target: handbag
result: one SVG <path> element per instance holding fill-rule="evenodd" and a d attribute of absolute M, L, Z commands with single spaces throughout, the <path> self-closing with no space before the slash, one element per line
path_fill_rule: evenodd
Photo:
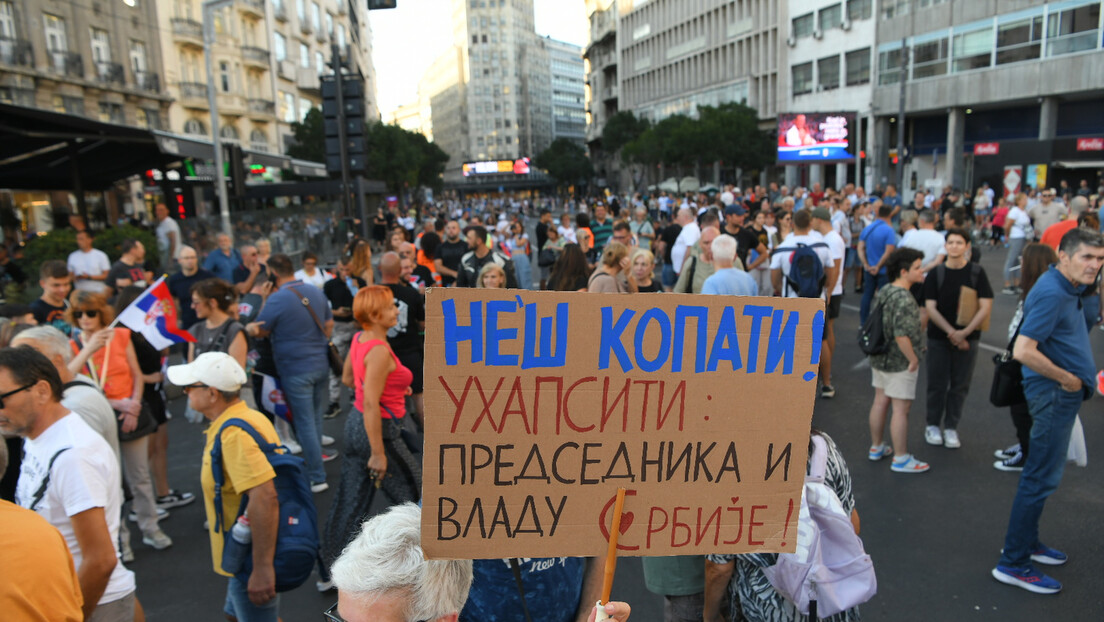
<path fill-rule="evenodd" d="M 1027 403 L 1023 390 L 1022 364 L 1013 358 L 1013 349 L 1015 341 L 1019 333 L 1020 325 L 1016 329 L 1005 351 L 993 356 L 993 361 L 995 365 L 993 380 L 991 386 L 989 400 L 995 407 L 1006 407 L 1015 404 Z"/>
<path fill-rule="evenodd" d="M 328 360 L 331 372 L 339 378 L 343 375 L 344 362 L 337 348 L 330 339 L 327 338 L 328 354 Z M 319 330 L 325 337 L 325 331 L 318 317 L 311 307 L 309 299 L 301 294 L 293 287 L 289 287 L 300 299 L 302 303 L 307 309 Z"/>
<path fill-rule="evenodd" d="M 413 455 L 417 455 L 421 454 L 423 449 L 423 443 L 422 439 L 415 431 L 410 429 L 405 423 L 406 418 L 396 419 L 390 409 L 385 405 L 380 402 L 380 406 L 389 414 L 392 425 L 398 427 L 401 439 Z"/>

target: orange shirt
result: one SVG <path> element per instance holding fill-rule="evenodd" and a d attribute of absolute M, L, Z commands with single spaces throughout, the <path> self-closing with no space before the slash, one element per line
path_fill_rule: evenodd
<path fill-rule="evenodd" d="M 1045 230 L 1040 240 L 1041 243 L 1046 245 L 1057 251 L 1063 236 L 1068 232 L 1076 228 L 1077 224 L 1076 219 L 1070 219 L 1053 224 Z"/>
<path fill-rule="evenodd" d="M 416 263 L 425 267 L 433 274 L 434 282 L 435 286 L 439 286 L 443 283 L 441 277 L 436 270 L 435 262 L 429 259 L 421 249 L 418 249 L 416 253 Z"/>
<path fill-rule="evenodd" d="M 4 619 L 34 622 L 79 622 L 84 619 L 82 609 L 83 597 L 71 554 L 62 535 L 41 516 L 4 500 L 0 500 L 0 567 L 0 611 Z"/>
<path fill-rule="evenodd" d="M 102 384 L 103 392 L 108 399 L 119 400 L 133 397 L 134 387 L 134 379 L 127 360 L 127 348 L 130 343 L 130 337 L 131 333 L 129 329 L 116 327 L 114 331 L 114 335 L 109 344 L 93 353 L 86 365 L 86 369 L 90 367 L 94 373 L 88 374 Z M 104 371 L 105 355 L 107 359 L 107 367 L 106 382 L 101 377 Z M 75 353 L 80 352 L 80 346 L 75 342 L 71 341 Z"/>

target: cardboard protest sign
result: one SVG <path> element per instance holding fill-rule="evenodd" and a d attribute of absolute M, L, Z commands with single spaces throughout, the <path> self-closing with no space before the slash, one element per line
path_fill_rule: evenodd
<path fill-rule="evenodd" d="M 616 488 L 627 487 L 618 547 L 622 555 L 654 556 L 684 554 L 794 551 L 824 319 L 823 301 L 812 299 L 655 294 L 627 295 L 431 288 L 427 296 L 422 544 L 429 558 L 473 558 L 591 556 L 604 554 Z"/>

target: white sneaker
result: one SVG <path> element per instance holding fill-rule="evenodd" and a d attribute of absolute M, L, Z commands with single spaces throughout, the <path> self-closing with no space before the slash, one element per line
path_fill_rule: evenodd
<path fill-rule="evenodd" d="M 158 507 L 156 511 L 157 519 L 158 521 L 166 519 L 171 515 L 165 508 Z M 138 523 L 138 516 L 136 512 L 132 510 L 128 514 L 127 518 L 131 522 Z"/>
<path fill-rule="evenodd" d="M 325 491 L 329 489 L 328 483 L 324 482 L 317 483 L 311 483 L 311 491 L 317 494 Z"/>
<path fill-rule="evenodd" d="M 925 430 L 925 439 L 928 444 L 938 446 L 944 444 L 942 432 L 938 426 L 927 426 Z"/>
<path fill-rule="evenodd" d="M 302 450 L 301 445 L 297 442 L 293 440 L 288 439 L 283 442 L 283 445 L 294 455 L 301 454 Z"/>
<path fill-rule="evenodd" d="M 332 437 L 324 434 L 321 437 L 321 446 L 330 446 L 334 444 L 336 440 Z"/>
<path fill-rule="evenodd" d="M 134 554 L 131 546 L 129 542 L 125 540 L 121 541 L 121 561 L 124 563 L 130 563 L 134 561 Z"/>
<path fill-rule="evenodd" d="M 952 429 L 948 429 L 943 432 L 944 447 L 952 449 L 957 449 L 961 447 L 960 440 L 956 430 Z"/>
<path fill-rule="evenodd" d="M 162 530 L 157 530 L 143 535 L 143 543 L 158 550 L 163 550 L 172 546 L 173 542 Z"/>

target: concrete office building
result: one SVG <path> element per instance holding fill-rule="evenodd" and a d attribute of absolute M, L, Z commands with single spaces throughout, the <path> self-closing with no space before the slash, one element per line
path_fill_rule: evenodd
<path fill-rule="evenodd" d="M 454 0 L 452 5 L 453 45 L 432 64 L 420 81 L 419 92 L 430 101 L 433 141 L 451 156 L 445 181 L 456 178 L 464 161 L 503 160 L 533 157 L 549 146 L 556 135 L 554 115 L 553 82 L 551 75 L 551 59 L 567 53 L 564 45 L 535 35 L 532 0 Z M 572 117 L 564 112 L 564 123 Z M 565 131 L 577 130 L 565 124 Z"/>
<path fill-rule="evenodd" d="M 402 105 L 389 113 L 383 115 L 383 123 L 397 125 L 408 131 L 424 135 L 428 140 L 433 141 L 432 122 L 431 110 L 428 99 L 419 95 L 418 101 L 410 104 Z"/>
<path fill-rule="evenodd" d="M 586 125 L 584 91 L 584 65 L 582 48 L 568 43 L 547 38 L 540 40 L 548 52 L 551 90 L 552 139 L 567 138 L 581 146 L 585 146 L 586 134 Z"/>
<path fill-rule="evenodd" d="M 619 9 L 615 0 L 586 0 L 586 11 L 589 23 L 589 39 L 584 51 L 586 124 L 586 141 L 589 153 L 596 170 L 596 182 L 599 187 L 611 186 L 616 189 L 626 187 L 630 180 L 622 170 L 621 162 L 615 155 L 603 149 L 601 138 L 607 121 L 619 111 L 618 61 L 619 57 L 617 45 Z"/>
<path fill-rule="evenodd" d="M 2 0 L 0 4 L 0 102 L 81 116 L 110 123 L 157 129 L 165 128 L 171 100 L 164 88 L 155 2 L 128 3 L 120 2 L 42 2 L 23 0 Z"/>
<path fill-rule="evenodd" d="M 968 0 L 897 0 L 880 3 L 873 100 L 875 148 L 873 162 L 876 180 L 897 178 L 897 169 L 889 162 L 888 149 L 895 146 L 897 113 L 902 76 L 906 81 L 906 143 L 913 156 L 905 166 L 905 189 L 950 186 L 972 190 L 986 180 L 999 194 L 1002 182 L 1039 185 L 1056 186 L 1064 179 L 1076 188 L 1081 178 L 1095 184 L 1104 166 L 1104 48 L 1102 44 L 1102 2 L 1096 0 L 999 2 Z M 902 40 L 908 49 L 907 64 L 903 63 Z"/>
<path fill-rule="evenodd" d="M 366 79 L 366 118 L 378 118 L 366 5 L 339 0 L 236 0 L 215 12 L 215 42 L 211 49 L 221 138 L 251 150 L 283 153 L 291 133 L 291 124 L 300 121 L 312 107 L 321 107 L 320 75 L 329 74 L 332 43 L 352 57 L 352 63 Z M 175 101 L 170 111 L 168 128 L 175 133 L 210 138 L 210 117 L 202 28 L 202 2 L 198 0 L 177 0 L 160 4 L 161 44 L 165 60 L 166 88 Z"/>

